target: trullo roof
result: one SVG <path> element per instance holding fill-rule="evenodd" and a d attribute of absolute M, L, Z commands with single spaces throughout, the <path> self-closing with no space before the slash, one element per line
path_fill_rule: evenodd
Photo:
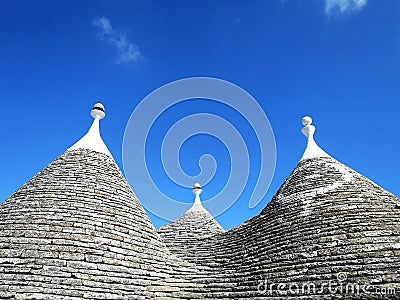
<path fill-rule="evenodd" d="M 96 104 L 91 113 L 95 120 L 88 133 L 79 141 L 30 180 L 0 206 L 0 298 L 35 299 L 146 299 L 176 291 L 180 281 L 172 270 L 183 263 L 170 257 L 169 252 L 161 241 L 147 215 L 121 173 L 99 134 L 99 121 L 104 115 L 104 107 L 100 104 Z"/>

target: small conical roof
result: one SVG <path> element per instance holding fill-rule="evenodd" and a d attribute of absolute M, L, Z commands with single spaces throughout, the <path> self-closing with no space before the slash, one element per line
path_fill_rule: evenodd
<path fill-rule="evenodd" d="M 161 238 L 170 250 L 178 254 L 189 248 L 193 247 L 199 241 L 203 240 L 220 233 L 225 232 L 221 226 L 215 219 L 205 208 L 202 204 L 200 199 L 200 195 L 202 191 L 200 184 L 196 183 L 193 188 L 193 192 L 195 195 L 195 200 L 193 205 L 186 213 L 176 220 L 159 228 L 158 232 Z"/>

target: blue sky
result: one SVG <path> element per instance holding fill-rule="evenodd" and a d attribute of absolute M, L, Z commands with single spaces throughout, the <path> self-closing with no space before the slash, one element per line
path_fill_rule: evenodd
<path fill-rule="evenodd" d="M 242 195 L 230 209 L 217 218 L 226 229 L 236 226 L 260 212 L 296 165 L 304 150 L 306 141 L 301 132 L 301 117 L 311 115 L 317 128 L 316 139 L 320 146 L 334 157 L 377 183 L 394 194 L 400 196 L 399 122 L 400 76 L 400 2 L 396 0 L 272 0 L 268 1 L 0 1 L 0 89 L 2 137 L 0 151 L 0 201 L 4 200 L 39 171 L 61 154 L 86 132 L 91 122 L 89 112 L 92 105 L 100 100 L 106 107 L 107 117 L 101 122 L 102 136 L 122 170 L 122 144 L 125 127 L 132 112 L 144 97 L 164 84 L 180 79 L 196 76 L 214 77 L 229 81 L 241 87 L 253 96 L 268 116 L 276 139 L 277 158 L 275 175 L 268 192 L 259 205 L 252 209 L 248 209 L 248 201 L 255 183 L 252 179 Z M 219 163 L 215 179 L 202 192 L 205 200 L 222 188 L 228 177 L 225 173 L 229 166 L 228 153 L 222 144 L 211 137 L 198 136 L 197 142 L 193 140 L 182 148 L 180 160 L 185 171 L 193 175 L 198 171 L 198 157 L 206 151 L 213 152 Z M 150 168 L 157 183 L 164 192 L 183 202 L 193 201 L 191 190 L 164 183 L 162 166 L 155 162 Z M 203 99 L 198 99 L 201 110 L 219 113 L 246 132 L 246 126 L 240 117 L 226 108 L 217 108 Z M 192 111 L 191 105 L 182 105 L 159 120 L 159 133 L 176 118 Z M 156 227 L 166 222 L 150 214 Z M 134 185 L 136 194 L 146 193 Z M 253 149 L 254 140 L 250 136 L 249 148 Z"/>

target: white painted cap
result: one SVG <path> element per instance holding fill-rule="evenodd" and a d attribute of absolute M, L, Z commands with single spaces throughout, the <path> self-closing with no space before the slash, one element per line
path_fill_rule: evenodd
<path fill-rule="evenodd" d="M 306 116 L 302 118 L 302 123 L 304 126 L 301 131 L 307 138 L 307 146 L 305 151 L 301 159 L 302 160 L 311 158 L 322 157 L 330 157 L 329 155 L 318 146 L 314 139 L 314 135 L 316 128 L 312 123 L 312 119 L 310 116 Z"/>
<path fill-rule="evenodd" d="M 311 125 L 312 123 L 312 118 L 310 116 L 306 116 L 302 118 L 302 123 L 304 126 Z"/>
<path fill-rule="evenodd" d="M 105 116 L 104 106 L 100 103 L 96 103 L 92 109 L 90 113 L 94 119 L 92 125 L 87 133 L 77 142 L 68 149 L 70 150 L 79 149 L 81 148 L 88 149 L 103 153 L 111 157 L 112 156 L 107 147 L 101 138 L 99 125 L 101 118 L 102 120 Z"/>

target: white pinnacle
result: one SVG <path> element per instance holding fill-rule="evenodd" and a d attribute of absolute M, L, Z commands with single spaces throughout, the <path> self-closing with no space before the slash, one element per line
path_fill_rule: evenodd
<path fill-rule="evenodd" d="M 311 158 L 322 157 L 331 157 L 317 145 L 313 137 L 316 129 L 315 126 L 311 125 L 312 123 L 312 118 L 308 116 L 307 116 L 302 119 L 302 124 L 305 126 L 302 128 L 302 132 L 307 138 L 307 146 L 305 151 L 300 161 Z"/>
<path fill-rule="evenodd" d="M 101 118 L 102 120 L 105 116 L 104 106 L 100 103 L 96 103 L 90 113 L 94 120 L 88 132 L 76 143 L 67 150 L 81 149 L 81 148 L 93 150 L 107 155 L 111 157 L 112 156 L 102 139 L 100 134 L 99 123 Z"/>
<path fill-rule="evenodd" d="M 200 184 L 199 183 L 195 183 L 193 188 L 192 191 L 194 195 L 195 193 L 195 200 L 193 205 L 190 209 L 189 211 L 195 211 L 204 210 L 203 206 L 202 206 L 200 198 L 200 194 L 202 193 L 202 189 Z"/>

